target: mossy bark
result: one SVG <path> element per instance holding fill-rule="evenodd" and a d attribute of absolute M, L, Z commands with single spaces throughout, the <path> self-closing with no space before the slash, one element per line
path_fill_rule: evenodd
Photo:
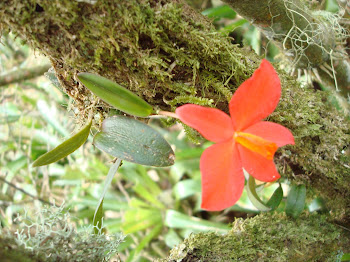
<path fill-rule="evenodd" d="M 0 30 L 10 30 L 24 39 L 33 47 L 39 50 L 51 59 L 64 92 L 74 98 L 74 106 L 81 113 L 81 117 L 86 117 L 90 111 L 103 117 L 108 114 L 109 106 L 98 100 L 76 80 L 76 72 L 93 72 L 109 78 L 135 92 L 158 109 L 172 110 L 183 103 L 193 103 L 216 107 L 228 112 L 228 103 L 232 94 L 241 83 L 250 76 L 260 63 L 260 59 L 251 52 L 233 45 L 230 39 L 218 33 L 207 19 L 180 0 L 175 1 L 167 0 L 143 0 L 117 1 L 99 0 L 96 4 L 67 0 L 46 1 L 42 0 L 2 0 L 0 4 Z M 350 123 L 341 112 L 336 111 L 328 102 L 328 93 L 301 86 L 295 81 L 280 70 L 283 91 L 281 100 L 276 110 L 268 120 L 284 125 L 292 131 L 296 140 L 296 146 L 285 146 L 276 153 L 275 161 L 281 174 L 300 183 L 306 184 L 309 188 L 308 192 L 315 193 L 324 197 L 335 218 L 345 223 L 350 223 L 350 166 Z"/>
<path fill-rule="evenodd" d="M 320 80 L 334 87 L 337 82 L 337 88 L 340 88 L 342 94 L 346 99 L 350 93 L 350 63 L 345 50 L 340 43 L 346 40 L 348 36 L 344 29 L 336 28 L 335 21 L 330 19 L 330 14 L 324 14 L 310 11 L 300 0 L 224 0 L 236 11 L 241 15 L 250 21 L 262 31 L 270 40 L 274 41 L 292 62 L 295 68 L 311 70 L 308 73 L 318 72 L 316 76 L 321 78 Z M 334 75 L 331 69 L 326 68 L 334 68 Z"/>
<path fill-rule="evenodd" d="M 281 262 L 286 261 L 290 262 L 305 261 L 339 261 L 343 253 L 349 252 L 350 248 L 350 235 L 338 226 L 330 224 L 321 215 L 307 216 L 303 216 L 295 220 L 280 214 L 271 214 L 271 213 L 244 220 L 240 218 L 234 222 L 232 230 L 228 234 L 222 235 L 211 232 L 191 235 L 181 244 L 173 249 L 169 257 L 158 261 L 165 262 L 173 262 L 178 261 L 187 262 L 213 261 L 217 262 L 240 261 L 277 261 Z"/>
<path fill-rule="evenodd" d="M 46 259 L 45 255 L 41 254 L 41 255 L 36 254 L 34 251 L 26 249 L 15 241 L 15 239 L 9 236 L 1 236 L 0 234 L 0 257 L 2 262 L 39 262 L 46 261 Z"/>

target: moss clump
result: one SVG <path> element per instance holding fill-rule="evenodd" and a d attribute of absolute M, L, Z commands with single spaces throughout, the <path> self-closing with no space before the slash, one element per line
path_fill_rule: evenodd
<path fill-rule="evenodd" d="M 42 262 L 46 261 L 45 256 L 43 255 L 37 255 L 34 251 L 26 249 L 15 241 L 15 239 L 8 236 L 0 235 L 0 257 L 2 262 L 14 262 L 12 261 L 21 262 Z"/>
<path fill-rule="evenodd" d="M 335 108 L 331 106 L 328 100 L 329 93 L 311 89 L 310 87 L 301 88 L 299 85 L 298 88 L 286 88 L 282 89 L 282 96 L 279 104 L 276 110 L 269 118 L 270 121 L 280 123 L 291 130 L 295 138 L 295 145 L 281 148 L 276 156 L 281 162 L 285 162 L 285 165 L 280 165 L 279 170 L 291 179 L 304 184 L 313 188 L 316 194 L 325 197 L 327 200 L 326 204 L 331 209 L 338 218 L 342 218 L 348 222 L 350 218 L 350 175 L 350 169 L 349 165 L 350 161 L 350 122 L 343 116 L 339 115 Z M 298 84 L 295 80 L 280 72 L 280 76 L 282 81 L 282 86 L 291 87 Z M 324 108 L 321 110 L 314 110 L 317 108 Z"/>
<path fill-rule="evenodd" d="M 339 254 L 349 252 L 350 248 L 350 236 L 339 227 L 335 225 L 328 223 L 325 218 L 319 215 L 304 215 L 295 220 L 282 214 L 272 213 L 262 214 L 250 219 L 238 219 L 234 222 L 232 231 L 225 235 L 221 235 L 214 233 L 201 233 L 192 235 L 181 244 L 172 250 L 170 256 L 162 261 L 183 261 L 181 262 L 189 261 L 193 262 L 200 261 L 213 261 L 218 262 L 223 261 L 286 261 L 290 262 L 297 261 L 335 261 Z"/>
<path fill-rule="evenodd" d="M 210 25 L 208 20 L 191 9 L 181 1 L 99 1 L 94 5 L 67 0 L 57 0 L 53 2 L 28 0 L 23 1 L 7 0 L 2 3 L 4 10 L 0 12 L 3 20 L 1 24 L 28 40 L 30 44 L 51 58 L 65 92 L 75 99 L 76 106 L 82 114 L 86 113 L 84 109 L 93 103 L 95 99 L 88 90 L 78 85 L 75 76 L 76 70 L 96 73 L 114 80 L 144 98 L 152 105 L 170 110 L 180 103 L 198 103 L 210 106 L 213 100 L 220 108 L 226 108 L 228 98 L 234 89 L 253 72 L 253 68 L 259 61 L 253 56 L 250 60 L 246 59 L 238 47 L 231 44 L 229 38 L 225 38 Z M 108 111 L 108 107 L 100 101 L 97 105 L 102 112 Z M 36 12 L 38 4 L 42 12 Z"/>

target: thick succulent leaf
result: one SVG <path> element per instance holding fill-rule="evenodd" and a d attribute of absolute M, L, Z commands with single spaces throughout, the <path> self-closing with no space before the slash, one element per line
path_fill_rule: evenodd
<path fill-rule="evenodd" d="M 93 222 L 94 228 L 94 233 L 96 234 L 100 233 L 102 228 L 103 208 L 103 201 L 106 193 L 112 181 L 112 180 L 116 173 L 121 163 L 121 159 L 117 159 L 113 165 L 110 168 L 105 181 L 104 187 L 94 214 Z"/>
<path fill-rule="evenodd" d="M 297 218 L 302 212 L 304 210 L 306 197 L 306 187 L 303 185 L 293 185 L 291 188 L 290 192 L 288 194 L 286 205 L 286 211 L 285 209 L 286 214 L 294 218 Z"/>
<path fill-rule="evenodd" d="M 104 120 L 102 126 L 102 132 L 98 133 L 94 138 L 94 145 L 101 150 L 123 160 L 149 166 L 169 166 L 174 164 L 174 153 L 171 147 L 163 137 L 155 130 L 149 126 L 141 122 L 131 118 L 123 116 L 114 116 Z"/>
<path fill-rule="evenodd" d="M 215 18 L 219 19 L 222 18 L 233 19 L 236 17 L 236 13 L 232 8 L 227 5 L 220 5 L 222 6 L 212 7 L 214 8 L 209 8 L 203 11 L 202 14 L 210 18 Z"/>
<path fill-rule="evenodd" d="M 261 211 L 270 211 L 271 209 L 270 207 L 263 203 L 261 199 L 259 197 L 256 191 L 256 187 L 255 180 L 252 176 L 249 176 L 248 182 L 246 186 L 247 195 L 254 206 Z"/>
<path fill-rule="evenodd" d="M 127 89 L 112 81 L 101 76 L 89 73 L 79 73 L 78 78 L 84 85 L 87 88 L 91 91 L 97 96 L 112 106 L 128 114 L 140 117 L 145 117 L 149 116 L 152 112 L 152 106 L 136 95 Z"/>
<path fill-rule="evenodd" d="M 34 161 L 33 166 L 34 167 L 46 165 L 57 161 L 67 156 L 72 153 L 80 147 L 87 139 L 88 138 L 92 122 L 90 121 L 88 125 L 87 125 L 81 130 L 76 134 L 52 150 L 39 157 L 39 158 Z"/>
<path fill-rule="evenodd" d="M 101 232 L 102 228 L 103 209 L 103 198 L 102 200 L 99 204 L 99 205 L 96 210 L 95 213 L 93 221 L 94 229 L 94 234 L 99 234 Z"/>
<path fill-rule="evenodd" d="M 278 188 L 275 190 L 273 194 L 269 200 L 266 205 L 272 209 L 273 210 L 274 210 L 278 207 L 281 202 L 283 198 L 283 190 L 281 184 L 280 184 Z"/>
<path fill-rule="evenodd" d="M 216 222 L 209 221 L 195 217 L 184 214 L 174 210 L 169 209 L 166 211 L 165 220 L 165 224 L 170 228 L 189 229 L 192 231 L 197 232 L 201 232 L 214 231 L 220 233 L 226 233 L 230 230 L 229 225 Z"/>

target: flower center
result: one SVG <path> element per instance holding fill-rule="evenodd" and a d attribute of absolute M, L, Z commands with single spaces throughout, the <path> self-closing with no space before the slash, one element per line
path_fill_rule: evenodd
<path fill-rule="evenodd" d="M 240 132 L 236 132 L 235 131 L 234 136 L 235 141 L 248 149 L 261 155 L 267 159 L 272 160 L 277 149 L 278 149 L 277 145 L 273 142 L 264 139 L 258 136 L 253 135 L 249 133 Z"/>

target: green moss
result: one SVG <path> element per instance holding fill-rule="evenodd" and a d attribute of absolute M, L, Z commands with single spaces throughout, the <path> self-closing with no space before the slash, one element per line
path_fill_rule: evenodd
<path fill-rule="evenodd" d="M 283 89 L 281 100 L 275 112 L 270 116 L 269 120 L 280 123 L 288 128 L 292 131 L 295 138 L 295 145 L 281 148 L 277 157 L 291 167 L 291 171 L 285 171 L 284 174 L 291 178 L 314 188 L 316 194 L 323 196 L 328 200 L 327 204 L 329 208 L 338 213 L 338 217 L 349 219 L 350 215 L 348 208 L 350 204 L 350 194 L 349 190 L 350 184 L 350 158 L 347 150 L 350 144 L 350 123 L 344 116 L 340 116 L 336 109 L 327 102 L 329 93 L 306 88 L 292 88 L 293 85 L 298 85 L 296 81 L 285 75 L 281 71 L 282 86 L 287 87 Z M 280 165 L 281 173 L 285 166 Z M 316 110 L 316 108 L 323 108 L 323 110 Z M 345 202 L 338 200 L 343 198 Z"/>
<path fill-rule="evenodd" d="M 38 262 L 45 261 L 45 257 L 43 256 L 37 255 L 34 251 L 23 248 L 25 247 L 20 245 L 12 238 L 1 235 L 0 236 L 0 257 L 2 262 L 14 262 L 12 261 L 21 262 Z"/>
<path fill-rule="evenodd" d="M 238 219 L 234 222 L 232 231 L 225 235 L 221 235 L 214 233 L 205 233 L 193 234 L 181 244 L 172 250 L 170 256 L 162 261 L 189 261 L 193 262 L 198 261 L 255 261 L 286 261 L 290 262 L 297 261 L 336 261 L 337 255 L 341 252 L 349 252 L 350 248 L 350 236 L 340 228 L 327 222 L 325 218 L 319 215 L 304 215 L 295 220 L 276 213 L 265 213 L 250 219 Z"/>

